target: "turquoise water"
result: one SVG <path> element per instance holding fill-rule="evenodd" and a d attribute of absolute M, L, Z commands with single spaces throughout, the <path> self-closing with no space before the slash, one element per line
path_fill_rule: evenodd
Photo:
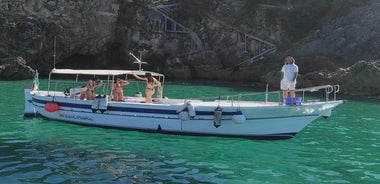
<path fill-rule="evenodd" d="M 276 141 L 260 141 L 232 138 L 181 136 L 155 134 L 80 126 L 40 118 L 30 119 L 23 119 L 24 102 L 22 89 L 31 87 L 31 80 L 25 81 L 0 81 L 0 124 L 0 183 L 224 183 L 228 184 L 253 183 L 356 183 L 380 183 L 380 102 L 358 101 L 350 100 L 335 109 L 329 119 L 320 118 L 307 127 L 293 139 Z M 215 96 L 250 92 L 251 88 L 246 87 L 240 88 L 227 85 L 221 86 L 208 86 L 200 84 L 166 84 L 166 97 L 184 97 Z M 129 86 L 125 91 L 133 93 L 139 86 Z"/>

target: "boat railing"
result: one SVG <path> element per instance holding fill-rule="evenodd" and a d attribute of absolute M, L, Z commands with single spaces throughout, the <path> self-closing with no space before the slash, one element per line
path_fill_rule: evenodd
<path fill-rule="evenodd" d="M 87 82 L 87 81 L 78 80 L 74 81 L 66 80 L 50 80 L 50 86 L 51 86 L 48 90 L 48 95 L 52 95 L 51 92 L 61 91 L 64 92 L 69 89 L 72 88 L 85 87 Z M 111 87 L 110 86 L 109 81 L 103 81 L 103 85 L 100 87 L 102 95 L 103 94 L 109 94 L 110 89 L 107 89 Z M 55 94 L 54 92 L 53 96 Z"/>
<path fill-rule="evenodd" d="M 340 90 L 340 86 L 338 85 L 322 85 L 320 86 L 316 86 L 304 88 L 296 89 L 295 92 L 302 92 L 302 98 L 304 101 L 305 97 L 305 93 L 308 92 L 317 92 L 323 90 L 324 90 L 325 94 L 325 101 L 330 101 L 330 96 L 333 95 L 333 100 L 336 101 L 336 95 Z M 266 94 L 271 93 L 276 93 L 280 94 L 283 92 L 281 91 L 274 91 L 270 92 L 265 92 Z"/>
<path fill-rule="evenodd" d="M 330 100 L 329 98 L 332 93 L 333 97 L 333 100 L 336 101 L 336 95 L 340 90 L 340 86 L 338 85 L 325 85 L 321 86 L 310 87 L 306 88 L 298 89 L 295 91 L 302 92 L 303 96 L 303 100 L 305 96 L 305 92 L 315 92 L 320 90 L 323 89 L 325 90 L 325 97 L 326 97 L 325 101 L 329 101 Z"/>
<path fill-rule="evenodd" d="M 56 91 L 62 91 L 62 92 L 67 88 L 76 86 L 82 84 L 82 82 L 74 82 L 66 80 L 50 80 L 48 86 L 47 90 L 48 94 L 48 96 L 51 92 Z M 85 83 L 84 84 L 85 86 Z"/>
<path fill-rule="evenodd" d="M 64 95 L 67 95 L 69 90 L 73 88 L 82 88 L 86 86 L 87 81 L 83 80 L 77 80 L 73 81 L 67 80 L 50 80 L 50 86 L 48 90 L 47 91 L 47 95 L 51 95 L 56 96 L 57 92 L 67 93 Z M 112 88 L 112 81 L 108 80 L 101 80 L 103 81 L 103 85 L 97 90 L 100 94 L 111 94 Z M 131 83 L 135 83 L 137 89 L 136 93 L 141 93 L 141 92 L 140 88 L 145 90 L 145 87 L 139 87 L 139 85 L 144 83 L 145 86 L 145 82 L 139 80 L 133 79 L 129 79 L 131 80 L 127 80 Z M 157 87 L 157 94 L 156 98 L 163 98 L 163 95 L 164 85 Z M 57 93 L 60 94 L 62 93 Z"/>
<path fill-rule="evenodd" d="M 238 103 L 242 101 L 246 101 L 247 100 L 243 100 L 243 97 L 254 96 L 258 96 L 258 98 L 251 98 L 247 101 L 254 101 L 259 98 L 262 98 L 262 96 L 265 96 L 265 102 L 268 102 L 268 96 L 272 96 L 272 100 L 273 98 L 273 94 L 277 94 L 278 96 L 278 102 L 282 103 L 282 91 L 270 91 L 270 93 L 267 89 L 265 92 L 258 92 L 241 94 L 220 96 L 206 97 L 194 98 L 193 100 L 197 99 L 198 100 L 204 100 L 208 101 L 213 100 L 224 100 L 231 103 L 233 107 L 234 103 Z M 331 94 L 333 98 L 334 99 L 331 100 L 336 101 L 336 95 L 340 90 L 340 86 L 338 85 L 321 85 L 323 86 L 318 86 L 303 88 L 297 89 L 295 90 L 298 97 L 301 92 L 302 94 L 302 102 L 304 102 L 306 95 L 307 92 L 321 92 L 321 91 L 325 93 L 325 101 L 330 101 Z M 307 100 L 310 102 L 320 101 L 320 97 L 318 100 Z M 259 101 L 261 100 L 256 100 Z"/>

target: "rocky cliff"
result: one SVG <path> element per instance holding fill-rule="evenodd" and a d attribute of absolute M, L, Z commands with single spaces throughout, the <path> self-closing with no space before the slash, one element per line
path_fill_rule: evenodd
<path fill-rule="evenodd" d="M 54 66 L 54 48 L 56 48 L 55 57 L 57 64 L 61 63 L 73 56 L 96 56 L 106 51 L 114 39 L 114 32 L 119 9 L 119 5 L 117 1 L 113 0 L 101 0 L 69 1 L 59 0 L 55 1 L 37 0 L 16 0 L 12 1 L 1 1 L 0 6 L 0 28 L 1 32 L 0 49 L 0 57 L 16 56 L 23 57 L 31 67 L 36 68 L 43 73 L 48 71 Z M 108 65 L 106 60 L 98 64 Z"/>
<path fill-rule="evenodd" d="M 136 68 L 129 53 L 139 54 L 149 63 L 144 69 L 162 72 L 172 79 L 199 79 L 255 82 L 270 85 L 274 90 L 279 87 L 278 77 L 284 55 L 292 54 L 300 68 L 299 87 L 331 83 L 340 84 L 344 93 L 355 95 L 380 96 L 380 82 L 374 80 L 380 77 L 379 70 L 380 21 L 379 4 L 375 1 L 316 1 L 270 1 L 229 0 L 197 1 L 183 0 L 171 8 L 164 9 L 169 19 L 164 17 L 156 8 L 171 1 L 147 0 L 86 0 L 82 1 L 62 0 L 49 1 L 45 0 L 15 0 L 13 1 L 0 1 L 0 55 L 2 68 L 0 75 L 2 79 L 14 79 L 31 78 L 32 68 L 46 74 L 54 65 L 58 68 L 68 67 L 73 68 Z M 264 55 L 258 59 L 249 60 L 257 50 L 272 49 L 252 41 L 243 45 L 241 33 L 259 38 L 276 46 L 276 52 Z M 17 66 L 25 68 L 16 71 L 30 71 L 19 74 L 12 74 L 4 68 Z M 163 24 L 170 21 L 172 17 L 177 23 Z"/>

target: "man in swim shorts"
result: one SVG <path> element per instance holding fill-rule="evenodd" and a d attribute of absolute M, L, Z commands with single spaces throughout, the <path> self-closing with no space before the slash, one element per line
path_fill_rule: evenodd
<path fill-rule="evenodd" d="M 299 72 L 298 67 L 295 63 L 295 59 L 291 56 L 287 56 L 284 60 L 284 65 L 281 70 L 281 83 L 280 87 L 283 92 L 283 97 L 284 101 L 288 96 L 288 93 L 290 93 L 290 97 L 293 98 L 295 98 L 296 94 L 295 95 L 296 80 L 298 73 Z"/>

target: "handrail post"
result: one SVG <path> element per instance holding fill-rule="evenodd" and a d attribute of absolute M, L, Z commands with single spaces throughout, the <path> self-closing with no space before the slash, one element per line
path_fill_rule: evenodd
<path fill-rule="evenodd" d="M 302 101 L 303 102 L 304 102 L 305 96 L 305 90 L 303 90 Z"/>
<path fill-rule="evenodd" d="M 334 87 L 330 85 L 328 87 L 327 85 L 325 89 L 326 95 L 326 101 L 329 101 L 329 94 L 333 92 L 334 91 Z"/>
<path fill-rule="evenodd" d="M 336 92 L 337 94 L 340 90 L 340 86 L 338 85 L 334 85 L 334 101 L 336 101 Z"/>
<path fill-rule="evenodd" d="M 267 83 L 266 88 L 265 101 L 266 104 L 268 101 L 268 85 Z"/>

